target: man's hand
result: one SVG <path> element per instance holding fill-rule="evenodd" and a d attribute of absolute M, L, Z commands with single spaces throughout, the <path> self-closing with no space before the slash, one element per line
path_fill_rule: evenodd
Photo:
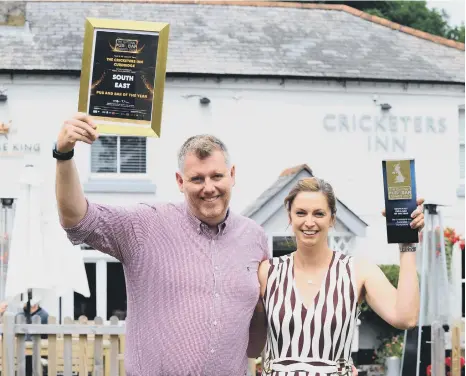
<path fill-rule="evenodd" d="M 418 206 L 416 210 L 411 213 L 411 218 L 412 216 L 413 220 L 411 223 L 411 227 L 414 228 L 418 229 L 418 231 L 421 231 L 424 226 L 424 219 L 423 208 L 422 206 L 425 200 L 422 198 L 418 198 L 417 200 L 417 204 Z M 382 216 L 386 216 L 386 213 L 385 208 L 382 212 Z"/>
<path fill-rule="evenodd" d="M 64 153 L 71 151 L 75 146 L 76 142 L 80 141 L 91 145 L 98 137 L 96 130 L 96 126 L 91 117 L 83 113 L 77 113 L 75 116 L 65 121 L 63 126 L 58 136 L 57 143 L 57 152 Z"/>
<path fill-rule="evenodd" d="M 355 366 L 353 364 L 352 366 L 352 376 L 358 376 L 358 372 Z"/>

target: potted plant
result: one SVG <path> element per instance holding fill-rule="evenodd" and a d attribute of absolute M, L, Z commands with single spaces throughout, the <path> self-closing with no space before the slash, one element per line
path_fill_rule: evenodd
<path fill-rule="evenodd" d="M 399 334 L 397 335 L 391 336 L 384 339 L 380 345 L 375 351 L 375 359 L 376 363 L 382 364 L 385 369 L 385 376 L 399 376 L 400 372 L 401 364 L 401 360 L 403 352 L 404 340 L 404 334 Z"/>
<path fill-rule="evenodd" d="M 450 280 L 451 276 L 451 262 L 453 247 L 456 243 L 459 243 L 461 250 L 464 251 L 465 247 L 465 239 L 457 233 L 455 229 L 450 227 L 446 227 L 443 234 L 444 238 L 445 251 L 447 270 L 448 276 Z M 436 227 L 435 231 L 436 247 L 436 255 L 439 256 L 441 251 L 440 242 L 440 228 Z M 422 241 L 423 233 L 420 233 L 420 241 Z"/>
<path fill-rule="evenodd" d="M 459 236 L 453 228 L 447 227 L 444 231 L 445 252 L 446 254 L 447 269 L 449 278 L 451 278 L 451 262 L 453 247 L 458 241 L 461 248 L 464 252 L 464 239 Z M 439 246 L 437 252 L 440 252 Z"/>

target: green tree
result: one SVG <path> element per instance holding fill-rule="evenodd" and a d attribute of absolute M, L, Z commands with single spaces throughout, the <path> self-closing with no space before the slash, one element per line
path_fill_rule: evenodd
<path fill-rule="evenodd" d="M 400 24 L 406 26 L 439 36 L 465 43 L 465 29 L 464 25 L 453 27 L 449 26 L 449 16 L 444 10 L 430 9 L 427 6 L 426 1 L 350 1 L 304 0 L 294 2 L 307 3 L 313 3 L 344 4 L 367 13 L 381 17 Z"/>
<path fill-rule="evenodd" d="M 448 30 L 446 37 L 449 39 L 451 39 L 465 43 L 465 25 L 463 22 L 461 26 L 457 26 Z"/>

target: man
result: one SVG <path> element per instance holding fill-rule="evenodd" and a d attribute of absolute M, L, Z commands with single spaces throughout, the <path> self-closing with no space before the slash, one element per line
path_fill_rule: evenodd
<path fill-rule="evenodd" d="M 190 138 L 183 144 L 178 157 L 179 170 L 176 174 L 176 181 L 186 200 L 180 204 L 136 205 L 130 208 L 101 205 L 89 202 L 83 194 L 77 170 L 72 158 L 76 142 L 93 143 L 97 138 L 96 127 L 91 117 L 80 113 L 65 122 L 59 134 L 54 154 L 57 159 L 56 174 L 56 195 L 61 223 L 73 244 L 85 243 L 120 260 L 125 271 L 128 302 L 125 366 L 127 376 L 187 375 L 196 376 L 235 376 L 247 374 L 247 353 L 257 357 L 265 344 L 265 326 L 261 320 L 251 320 L 257 304 L 260 308 L 258 274 L 259 263 L 268 257 L 267 238 L 262 228 L 253 221 L 229 211 L 231 192 L 235 182 L 235 167 L 231 164 L 227 149 L 223 143 L 213 136 L 203 135 Z M 249 332 L 256 341 L 248 346 Z"/>
<path fill-rule="evenodd" d="M 30 301 L 30 317 L 32 321 L 35 316 L 39 316 L 41 320 L 41 324 L 47 324 L 49 315 L 47 311 L 43 308 L 40 306 L 41 298 L 39 297 L 32 297 Z M 27 311 L 27 307 L 28 297 L 24 298 L 22 302 L 23 306 L 23 311 L 19 313 L 18 312 L 18 316 L 22 316 L 26 317 Z M 27 335 L 26 338 L 31 338 L 30 335 Z M 47 336 L 44 337 L 47 338 Z"/>

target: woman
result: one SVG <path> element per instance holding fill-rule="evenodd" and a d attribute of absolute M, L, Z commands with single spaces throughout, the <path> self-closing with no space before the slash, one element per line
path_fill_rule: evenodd
<path fill-rule="evenodd" d="M 350 357 L 352 340 L 361 301 L 365 299 L 374 311 L 388 323 L 400 329 L 410 328 L 416 325 L 419 309 L 419 292 L 416 268 L 415 245 L 400 245 L 400 272 L 398 288 L 394 288 L 377 265 L 368 263 L 332 250 L 328 247 L 327 238 L 329 229 L 336 223 L 336 200 L 332 187 L 323 180 L 314 177 L 300 180 L 285 199 L 291 225 L 296 238 L 297 248 L 292 254 L 265 261 L 259 267 L 259 277 L 268 328 L 263 375 L 282 376 L 310 376 L 351 375 L 352 365 Z M 424 217 L 420 207 L 412 215 L 411 227 L 421 230 L 424 224 Z M 418 205 L 422 204 L 423 200 L 418 200 Z"/>

